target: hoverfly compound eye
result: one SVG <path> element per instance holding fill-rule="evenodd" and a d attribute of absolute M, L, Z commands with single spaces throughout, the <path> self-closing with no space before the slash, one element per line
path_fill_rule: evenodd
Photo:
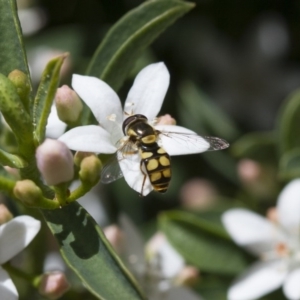
<path fill-rule="evenodd" d="M 147 117 L 141 114 L 138 114 L 130 116 L 124 120 L 122 127 L 123 133 L 126 135 L 127 130 L 128 126 L 137 121 L 138 120 L 148 120 Z"/>

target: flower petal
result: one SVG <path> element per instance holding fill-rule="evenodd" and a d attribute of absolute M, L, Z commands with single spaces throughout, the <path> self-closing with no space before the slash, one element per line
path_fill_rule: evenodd
<path fill-rule="evenodd" d="M 168 71 L 164 63 L 160 62 L 161 63 L 157 63 L 149 65 L 140 71 L 136 77 L 132 87 L 129 92 L 125 103 L 124 110 L 124 119 L 128 117 L 128 115 L 135 114 L 142 114 L 146 116 L 150 121 L 156 117 L 160 110 L 169 85 L 170 76 Z"/>
<path fill-rule="evenodd" d="M 41 225 L 40 221 L 37 220 L 29 216 L 19 216 L 0 226 L 0 241 L 1 245 L 0 250 L 0 265 L 8 261 L 27 246 L 37 234 L 39 230 Z"/>
<path fill-rule="evenodd" d="M 110 133 L 116 130 L 114 123 L 122 124 L 122 110 L 121 103 L 118 96 L 112 88 L 107 84 L 103 81 L 95 77 L 85 76 L 74 74 L 72 80 L 72 86 L 77 93 L 87 105 L 91 110 L 101 126 L 105 129 Z"/>
<path fill-rule="evenodd" d="M 160 260 L 161 272 L 164 277 L 169 278 L 175 277 L 183 268 L 185 264 L 183 257 L 173 248 L 169 242 L 165 239 L 162 243 L 158 249 L 158 253 Z"/>
<path fill-rule="evenodd" d="M 15 286 L 13 282 L 6 271 L 2 268 L 0 266 L 0 290 L 1 300 L 17 300 L 18 298 L 18 293 Z"/>
<path fill-rule="evenodd" d="M 67 127 L 67 124 L 63 122 L 59 119 L 55 105 L 52 105 L 50 114 L 49 115 L 47 122 L 46 131 L 46 137 L 54 139 L 56 139 L 64 133 Z"/>
<path fill-rule="evenodd" d="M 262 255 L 263 253 L 267 253 L 275 248 L 275 245 L 279 242 L 286 242 L 283 234 L 279 230 L 279 229 L 266 219 L 257 214 L 247 210 L 243 209 L 232 209 L 225 212 L 222 216 L 222 221 L 224 226 L 235 242 L 239 245 L 244 247 L 254 254 L 258 255 Z"/>
<path fill-rule="evenodd" d="M 116 151 L 116 147 L 111 143 L 110 134 L 106 130 L 99 126 L 95 125 L 88 125 L 86 126 L 82 126 L 74 128 L 68 131 L 64 134 L 58 139 L 67 145 L 70 149 L 78 151 L 90 152 L 103 153 L 113 153 Z"/>
<path fill-rule="evenodd" d="M 288 275 L 284 283 L 283 290 L 286 297 L 291 300 L 299 300 L 300 298 L 300 284 L 299 286 L 300 280 L 300 268 L 296 269 L 291 272 Z"/>
<path fill-rule="evenodd" d="M 277 205 L 279 222 L 288 232 L 299 236 L 300 232 L 300 179 L 295 179 L 288 184 L 282 191 L 279 196 Z"/>
<path fill-rule="evenodd" d="M 285 266 L 282 261 L 278 261 L 258 262 L 251 266 L 246 272 L 241 275 L 233 285 L 229 288 L 228 293 L 228 300 L 252 300 L 257 299 L 266 294 L 280 287 L 282 284 L 287 273 Z"/>
<path fill-rule="evenodd" d="M 141 159 L 139 154 L 134 154 L 129 156 L 128 158 L 124 158 L 121 153 L 118 153 L 119 164 L 125 179 L 128 185 L 133 189 L 144 196 L 145 196 L 153 190 L 153 188 L 150 182 L 149 177 L 149 176 L 143 174 L 141 170 L 141 164 L 140 166 Z"/>
<path fill-rule="evenodd" d="M 191 154 L 200 153 L 206 151 L 210 149 L 210 145 L 208 141 L 207 141 L 202 137 L 198 135 L 194 132 L 186 128 L 180 126 L 168 125 L 156 125 L 154 128 L 162 133 L 159 136 L 159 143 L 165 150 L 168 154 L 172 156 L 176 155 Z"/>

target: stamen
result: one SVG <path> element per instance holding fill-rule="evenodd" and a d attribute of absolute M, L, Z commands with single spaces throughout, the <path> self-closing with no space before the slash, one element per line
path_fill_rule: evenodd
<path fill-rule="evenodd" d="M 112 115 L 108 115 L 107 118 L 108 120 L 113 121 L 115 122 L 116 120 L 116 114 L 110 114 Z"/>
<path fill-rule="evenodd" d="M 281 242 L 282 243 L 278 243 L 275 247 L 275 252 L 281 257 L 283 257 L 288 256 L 289 252 L 289 249 L 286 244 Z"/>

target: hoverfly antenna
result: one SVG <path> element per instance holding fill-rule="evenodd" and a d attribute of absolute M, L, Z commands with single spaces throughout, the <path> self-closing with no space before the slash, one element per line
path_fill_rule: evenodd
<path fill-rule="evenodd" d="M 126 134 L 126 128 L 131 124 L 137 120 L 142 120 L 140 119 L 148 120 L 147 117 L 141 114 L 134 114 L 136 115 L 132 115 L 125 119 L 123 122 L 122 129 L 125 136 Z"/>

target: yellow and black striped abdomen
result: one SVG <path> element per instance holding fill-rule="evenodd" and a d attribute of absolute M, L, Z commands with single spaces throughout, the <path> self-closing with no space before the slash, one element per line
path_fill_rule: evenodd
<path fill-rule="evenodd" d="M 142 162 L 144 165 L 149 178 L 154 190 L 161 193 L 165 193 L 167 191 L 171 178 L 171 172 L 170 157 L 163 148 L 159 147 L 157 143 L 153 143 L 151 146 L 145 144 L 141 146 L 140 151 Z"/>

